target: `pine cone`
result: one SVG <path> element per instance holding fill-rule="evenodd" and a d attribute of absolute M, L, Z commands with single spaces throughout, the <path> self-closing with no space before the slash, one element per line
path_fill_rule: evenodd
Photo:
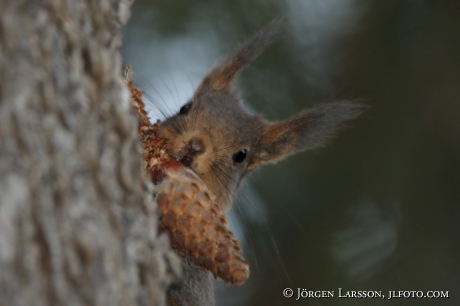
<path fill-rule="evenodd" d="M 144 146 L 145 169 L 148 176 L 156 186 L 156 199 L 161 211 L 161 228 L 169 233 L 172 246 L 177 249 L 184 256 L 191 258 L 195 264 L 212 272 L 216 279 L 223 279 L 226 283 L 242 285 L 249 278 L 249 265 L 243 258 L 241 248 L 232 231 L 228 228 L 226 219 L 221 209 L 215 202 L 215 197 L 196 174 L 190 169 L 170 157 L 162 146 L 167 140 L 158 136 L 158 123 L 153 125 L 149 122 L 142 98 L 142 92 L 136 88 L 130 78 L 131 70 L 127 68 L 125 77 L 132 96 L 132 102 L 135 112 L 140 116 L 139 136 Z"/>

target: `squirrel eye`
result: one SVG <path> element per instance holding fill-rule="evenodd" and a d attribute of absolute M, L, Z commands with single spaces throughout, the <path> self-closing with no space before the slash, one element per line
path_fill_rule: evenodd
<path fill-rule="evenodd" d="M 186 104 L 181 107 L 179 111 L 179 114 L 184 115 L 188 113 L 191 108 L 192 104 L 192 102 L 190 102 Z"/>
<path fill-rule="evenodd" d="M 241 149 L 241 150 L 234 154 L 233 157 L 233 161 L 237 163 L 242 163 L 245 159 L 247 155 L 247 150 L 245 149 Z"/>

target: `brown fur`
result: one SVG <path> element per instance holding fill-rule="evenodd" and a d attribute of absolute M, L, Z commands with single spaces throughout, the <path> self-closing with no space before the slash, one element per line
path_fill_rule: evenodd
<path fill-rule="evenodd" d="M 299 150 L 309 149 L 322 145 L 344 122 L 356 118 L 365 108 L 358 104 L 347 102 L 328 103 L 294 116 L 286 121 L 269 123 L 259 116 L 250 115 L 242 106 L 239 100 L 231 91 L 232 82 L 239 73 L 266 48 L 280 28 L 280 22 L 273 22 L 244 44 L 230 57 L 207 74 L 190 101 L 191 107 L 186 114 L 177 114 L 164 121 L 160 126 L 160 134 L 170 141 L 166 145 L 167 150 L 176 160 L 181 161 L 194 171 L 217 197 L 216 203 L 225 210 L 230 207 L 237 189 L 243 177 L 261 164 L 278 161 Z M 174 305 L 204 305 L 214 303 L 209 301 L 190 301 L 191 297 L 204 296 L 209 297 L 212 289 L 205 277 L 197 278 L 192 269 L 186 268 L 190 275 L 185 274 L 183 284 L 176 288 L 170 290 L 170 301 L 174 300 Z M 242 149 L 247 150 L 246 158 L 239 164 L 232 159 Z M 194 295 L 190 294 L 190 288 L 200 291 Z"/>

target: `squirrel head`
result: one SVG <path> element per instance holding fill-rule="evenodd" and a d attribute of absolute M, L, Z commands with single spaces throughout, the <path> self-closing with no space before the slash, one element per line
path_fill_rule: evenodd
<path fill-rule="evenodd" d="M 240 183 L 246 174 L 260 165 L 266 163 L 275 162 L 297 151 L 318 147 L 347 121 L 358 116 L 364 109 L 363 105 L 347 102 L 337 102 L 324 104 L 296 115 L 284 121 L 271 123 L 258 116 L 251 115 L 244 109 L 236 95 L 232 92 L 231 87 L 236 76 L 267 47 L 279 30 L 281 22 L 275 21 L 268 25 L 245 43 L 225 61 L 215 67 L 206 75 L 191 99 L 181 107 L 179 112 L 161 123 L 159 130 L 161 136 L 167 139 L 166 148 L 171 156 L 189 167 L 200 177 L 217 198 L 215 202 L 225 210 L 229 208 Z"/>

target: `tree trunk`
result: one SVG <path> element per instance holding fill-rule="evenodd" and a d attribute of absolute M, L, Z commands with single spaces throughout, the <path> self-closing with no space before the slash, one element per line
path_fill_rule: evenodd
<path fill-rule="evenodd" d="M 179 261 L 170 249 L 167 237 L 159 234 L 157 208 L 152 197 L 152 186 L 144 177 L 140 143 L 137 138 L 137 120 L 132 111 L 122 73 L 120 26 L 129 18 L 130 0 L 0 0 L 0 256 L 0 305 L 163 305 L 166 286 L 179 275 Z"/>

